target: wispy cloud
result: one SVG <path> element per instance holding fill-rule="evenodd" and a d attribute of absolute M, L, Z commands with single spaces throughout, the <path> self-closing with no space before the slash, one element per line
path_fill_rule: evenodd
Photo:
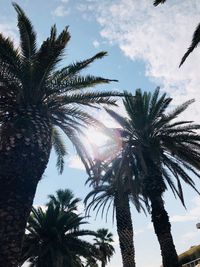
<path fill-rule="evenodd" d="M 200 97 L 199 91 L 200 77 L 200 49 L 197 48 L 185 63 L 181 69 L 178 68 L 181 58 L 189 45 L 191 40 L 192 34 L 196 26 L 200 21 L 199 15 L 200 11 L 199 1 L 189 1 L 175 0 L 160 6 L 156 8 L 152 5 L 152 1 L 146 0 L 134 1 L 136 0 L 109 0 L 111 1 L 102 0 L 100 4 L 95 0 L 87 2 L 86 6 L 90 14 L 95 10 L 96 18 L 101 27 L 100 35 L 110 43 L 119 46 L 123 53 L 132 60 L 140 59 L 146 63 L 146 75 L 151 79 L 160 85 L 164 85 L 164 90 L 170 93 L 174 98 L 177 105 L 189 98 L 196 98 L 196 104 L 194 104 L 187 114 L 190 119 L 192 115 L 196 120 L 200 121 L 199 105 Z"/>
<path fill-rule="evenodd" d="M 63 17 L 67 16 L 70 12 L 70 9 L 65 7 L 64 5 L 59 5 L 52 13 L 54 16 L 59 17 Z"/>
<path fill-rule="evenodd" d="M 189 247 L 191 244 L 199 244 L 200 237 L 200 233 L 199 230 L 195 229 L 192 231 L 190 231 L 185 233 L 181 236 L 180 241 L 185 244 L 188 244 Z"/>
<path fill-rule="evenodd" d="M 101 45 L 100 44 L 98 40 L 94 40 L 93 43 L 92 43 L 95 48 L 97 48 Z"/>
<path fill-rule="evenodd" d="M 70 156 L 67 163 L 68 167 L 76 169 L 83 170 L 85 171 L 85 168 L 81 160 L 78 155 L 74 155 Z"/>
<path fill-rule="evenodd" d="M 192 202 L 192 206 L 191 209 L 184 214 L 178 215 L 173 215 L 170 220 L 170 221 L 174 223 L 179 222 L 190 222 L 188 221 L 200 222 L 197 220 L 200 220 L 200 197 L 195 197 Z"/>
<path fill-rule="evenodd" d="M 0 21 L 0 33 L 2 33 L 5 37 L 9 37 L 13 42 L 16 47 L 20 46 L 19 45 L 19 40 L 16 29 L 17 29 L 15 24 L 11 22 L 10 23 L 8 22 Z"/>

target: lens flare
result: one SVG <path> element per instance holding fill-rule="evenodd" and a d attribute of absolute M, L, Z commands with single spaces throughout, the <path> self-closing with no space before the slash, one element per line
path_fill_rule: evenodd
<path fill-rule="evenodd" d="M 88 151 L 92 156 L 93 159 L 105 161 L 103 160 L 111 160 L 116 157 L 116 156 L 119 152 L 121 150 L 122 144 L 120 136 L 119 129 L 105 128 L 107 129 L 101 129 L 93 127 L 89 127 L 84 133 L 83 141 L 85 146 Z"/>

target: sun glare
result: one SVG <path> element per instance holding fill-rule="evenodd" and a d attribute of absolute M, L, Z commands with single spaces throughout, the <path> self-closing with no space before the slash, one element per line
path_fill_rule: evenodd
<path fill-rule="evenodd" d="M 119 132 L 115 129 L 109 129 L 109 128 L 106 130 L 93 127 L 89 127 L 84 133 L 85 133 L 84 139 L 83 137 L 84 144 L 88 150 L 88 151 L 92 156 L 95 159 L 103 160 L 110 159 L 114 158 L 121 148 L 121 140 L 119 134 Z"/>

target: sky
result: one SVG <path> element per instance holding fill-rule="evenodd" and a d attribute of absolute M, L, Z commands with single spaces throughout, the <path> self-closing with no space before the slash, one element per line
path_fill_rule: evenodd
<path fill-rule="evenodd" d="M 199 92 L 200 88 L 200 47 L 195 50 L 180 69 L 178 68 L 181 58 L 189 45 L 195 28 L 200 21 L 200 5 L 199 0 L 170 0 L 156 8 L 152 4 L 153 0 L 103 0 L 99 1 L 95 0 L 17 0 L 16 2 L 22 7 L 30 18 L 36 30 L 38 39 L 38 45 L 48 36 L 51 26 L 55 23 L 60 32 L 67 24 L 71 34 L 71 38 L 60 67 L 65 66 L 75 61 L 88 58 L 100 51 L 108 51 L 108 56 L 95 63 L 84 72 L 112 79 L 116 79 L 120 81 L 102 87 L 111 90 L 127 90 L 133 93 L 138 88 L 150 91 L 159 86 L 173 98 L 173 107 L 193 97 L 197 100 L 184 114 L 184 119 L 193 120 L 200 123 L 200 113 L 199 108 L 200 96 Z M 200 220 L 200 199 L 189 187 L 183 186 L 187 207 L 186 211 L 174 197 L 171 192 L 167 192 L 164 196 L 166 208 L 170 216 L 174 241 L 179 254 L 194 245 L 199 244 L 200 233 L 195 226 Z M 87 178 L 74 149 L 67 139 L 65 139 L 69 154 L 66 160 L 65 168 L 62 175 L 58 175 L 55 165 L 55 156 L 53 151 L 46 171 L 38 186 L 34 202 L 35 205 L 44 205 L 47 201 L 47 195 L 53 193 L 60 188 L 70 188 L 76 196 L 83 199 L 90 190 L 84 185 Z M 152 227 L 150 216 L 139 214 L 131 207 L 134 231 L 134 240 L 136 252 L 136 262 L 138 267 L 159 267 L 161 263 L 160 249 Z M 10 0 L 0 0 L 0 31 L 11 38 L 17 47 L 19 42 L 16 24 L 16 15 Z M 100 217 L 91 216 L 87 228 L 94 229 L 104 227 L 109 228 L 114 235 L 116 253 L 107 267 L 118 267 L 122 266 L 115 224 L 110 216 L 107 222 Z M 110 124 L 109 118 L 102 114 L 97 115 L 108 125 Z M 83 213 L 83 204 L 79 208 Z M 99 85 L 95 90 L 102 89 Z M 197 189 L 200 183 L 196 181 Z M 117 111 L 122 112 L 120 106 Z"/>

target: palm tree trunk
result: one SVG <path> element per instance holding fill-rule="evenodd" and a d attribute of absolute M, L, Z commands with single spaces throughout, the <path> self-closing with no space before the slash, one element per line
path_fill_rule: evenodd
<path fill-rule="evenodd" d="M 105 267 L 106 266 L 105 261 L 102 260 L 101 265 L 101 267 Z"/>
<path fill-rule="evenodd" d="M 115 197 L 116 219 L 117 225 L 117 229 L 119 240 L 121 252 L 122 257 L 123 267 L 135 267 L 135 253 L 133 241 L 133 231 L 131 215 L 130 209 L 129 202 L 128 194 L 123 194 L 122 198 L 116 193 Z"/>
<path fill-rule="evenodd" d="M 164 203 L 162 199 L 162 197 L 155 197 L 155 196 L 150 198 L 151 202 L 151 215 L 154 228 L 156 234 L 160 245 L 161 252 L 163 264 L 163 267 L 177 267 L 179 266 L 177 253 L 175 247 L 171 233 L 171 224 L 170 224 L 168 215 L 164 207 Z"/>
<path fill-rule="evenodd" d="M 22 109 L 13 115 L 11 119 L 6 121 L 1 125 L 0 132 L 0 187 L 1 191 L 0 196 L 0 266 L 13 267 L 17 267 L 21 251 L 22 242 L 26 224 L 32 205 L 38 181 L 40 180 L 48 162 L 51 146 L 51 125 L 47 118 L 42 115 L 43 113 L 30 107 L 26 109 Z"/>

